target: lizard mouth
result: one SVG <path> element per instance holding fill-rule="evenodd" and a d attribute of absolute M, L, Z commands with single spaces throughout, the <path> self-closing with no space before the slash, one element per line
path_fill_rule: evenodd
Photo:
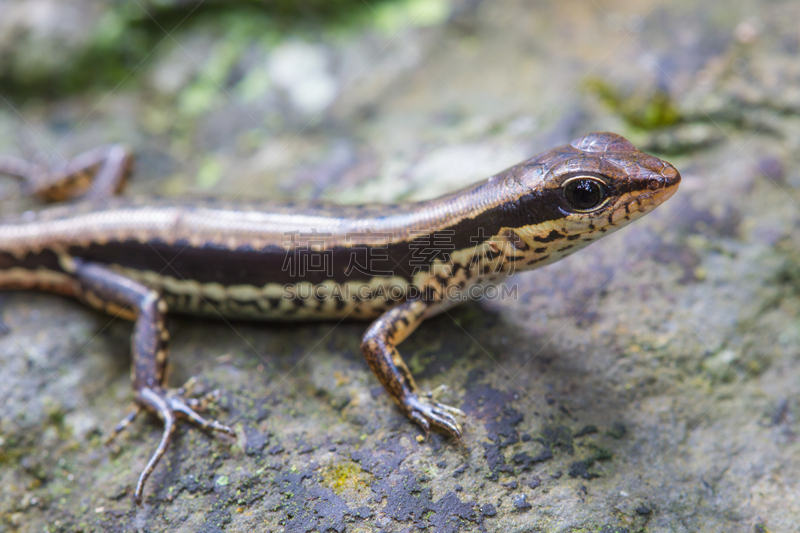
<path fill-rule="evenodd" d="M 681 179 L 680 174 L 676 168 L 666 162 L 660 161 L 664 166 L 657 171 L 653 171 L 649 178 L 645 178 L 645 186 L 625 194 L 618 205 L 614 207 L 612 212 L 609 216 L 609 223 L 613 226 L 620 227 L 620 219 L 624 219 L 624 225 L 650 212 L 665 202 L 677 192 Z"/>
<path fill-rule="evenodd" d="M 646 186 L 638 190 L 642 200 L 644 200 L 653 208 L 661 204 L 673 196 L 677 190 L 681 180 L 681 176 L 678 170 L 670 164 L 662 160 L 658 160 L 659 168 L 650 170 L 650 176 L 644 179 Z"/>
<path fill-rule="evenodd" d="M 665 178 L 667 188 L 668 187 L 677 187 L 681 180 L 681 176 L 679 172 L 675 167 L 668 163 L 665 163 L 665 168 L 661 171 L 661 175 Z"/>
<path fill-rule="evenodd" d="M 678 170 L 673 166 L 665 162 L 665 167 L 660 173 L 663 178 L 663 186 L 657 196 L 658 202 L 662 203 L 672 197 L 678 189 L 678 187 L 681 181 L 681 176 Z"/>

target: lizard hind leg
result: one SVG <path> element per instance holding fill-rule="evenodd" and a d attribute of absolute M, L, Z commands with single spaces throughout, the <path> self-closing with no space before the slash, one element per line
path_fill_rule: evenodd
<path fill-rule="evenodd" d="M 24 192 L 29 195 L 37 196 L 45 202 L 57 202 L 81 198 L 94 200 L 113 196 L 123 189 L 133 166 L 133 155 L 127 147 L 117 144 L 100 146 L 82 153 L 69 160 L 63 161 L 46 169 L 45 164 L 36 164 L 21 158 L 0 155 L 0 174 L 8 175 L 22 180 Z"/>
<path fill-rule="evenodd" d="M 131 351 L 133 363 L 132 370 L 135 402 L 138 407 L 131 411 L 116 428 L 115 434 L 130 424 L 142 407 L 154 413 L 163 421 L 164 429 L 159 444 L 139 477 L 134 495 L 136 502 L 141 503 L 144 486 L 148 478 L 168 448 L 177 418 L 185 418 L 202 428 L 235 436 L 234 430 L 213 420 L 204 419 L 194 409 L 203 409 L 209 400 L 217 397 L 219 393 L 215 391 L 201 399 L 187 399 L 183 397 L 193 384 L 192 379 L 186 386 L 176 390 L 166 389 L 167 343 L 169 337 L 163 324 L 167 308 L 159 293 L 140 283 L 125 277 L 103 265 L 76 260 L 75 276 L 80 286 L 78 294 L 84 301 L 95 307 L 117 315 L 135 320 Z"/>

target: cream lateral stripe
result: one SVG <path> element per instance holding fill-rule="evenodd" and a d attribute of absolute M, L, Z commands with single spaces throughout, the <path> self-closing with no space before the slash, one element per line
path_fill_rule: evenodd
<path fill-rule="evenodd" d="M 37 252 L 46 248 L 102 244 L 113 241 L 157 239 L 166 242 L 185 241 L 194 246 L 215 245 L 230 247 L 246 245 L 256 250 L 271 245 L 292 247 L 290 233 L 320 234 L 327 246 L 349 246 L 353 244 L 387 244 L 387 232 L 392 243 L 414 237 L 413 232 L 423 232 L 442 228 L 479 215 L 489 209 L 514 200 L 530 191 L 512 187 L 503 188 L 503 194 L 490 194 L 491 201 L 480 197 L 479 187 L 475 186 L 450 197 L 401 212 L 393 212 L 387 216 L 374 213 L 369 216 L 359 216 L 356 211 L 353 218 L 296 213 L 229 210 L 207 207 L 196 207 L 190 210 L 180 206 L 149 207 L 137 206 L 122 206 L 82 213 L 76 213 L 59 209 L 27 214 L 20 219 L 0 223 L 0 240 L 8 251 L 21 250 Z"/>
<path fill-rule="evenodd" d="M 0 270 L 0 287 L 31 288 L 50 285 L 65 286 L 74 282 L 73 276 L 43 268 L 38 268 L 34 270 L 18 267 L 8 269 Z"/>
<path fill-rule="evenodd" d="M 150 271 L 146 271 L 122 267 L 118 265 L 108 265 L 115 271 L 124 276 L 175 295 L 200 295 L 216 301 L 223 301 L 229 299 L 234 299 L 243 302 L 256 302 L 264 298 L 283 298 L 287 293 L 285 286 L 277 283 L 270 283 L 261 287 L 250 285 L 237 285 L 227 286 L 217 283 L 202 283 L 192 280 L 180 279 Z M 333 294 L 346 286 L 348 290 L 355 292 L 359 288 L 369 289 L 373 291 L 391 286 L 408 287 L 408 281 L 401 277 L 381 278 L 375 277 L 368 281 L 355 281 L 344 283 L 338 283 L 331 280 L 320 284 L 313 284 L 309 282 L 299 282 L 293 285 L 293 293 L 305 294 L 311 291 L 320 290 L 322 294 Z"/>
<path fill-rule="evenodd" d="M 268 284 L 262 288 L 250 285 L 236 285 L 227 287 L 218 283 L 202 283 L 187 279 L 180 279 L 151 271 L 126 268 L 119 265 L 108 265 L 115 271 L 126 277 L 133 279 L 152 287 L 157 287 L 175 295 L 187 295 L 192 296 L 198 294 L 213 300 L 220 301 L 230 298 L 246 301 L 256 301 L 262 298 L 280 298 L 285 294 L 283 286 L 279 284 Z"/>
<path fill-rule="evenodd" d="M 290 289 L 278 283 L 258 287 L 250 285 L 225 286 L 218 283 L 202 283 L 192 280 L 180 279 L 159 273 L 128 268 L 113 264 L 108 266 L 120 274 L 159 290 L 172 297 L 172 305 L 176 311 L 198 311 L 204 304 L 199 300 L 206 299 L 225 309 L 250 303 L 256 304 L 262 312 L 248 310 L 245 314 L 252 316 L 279 317 L 291 319 L 306 316 L 344 316 L 354 307 L 371 316 L 376 316 L 382 312 L 383 298 L 361 300 L 360 295 L 390 294 L 400 299 L 405 298 L 411 285 L 421 290 L 431 286 L 439 297 L 443 297 L 441 284 L 436 274 L 452 274 L 453 264 L 458 264 L 462 266 L 456 273 L 445 277 L 446 285 L 450 286 L 465 282 L 465 288 L 482 279 L 473 272 L 487 264 L 493 267 L 504 260 L 502 256 L 488 262 L 482 255 L 488 245 L 481 245 L 476 249 L 472 248 L 454 251 L 451 256 L 453 263 L 445 263 L 437 260 L 431 267 L 431 271 L 420 271 L 411 282 L 401 277 L 374 277 L 367 281 L 355 281 L 340 283 L 331 280 L 318 284 L 300 281 L 292 285 Z M 470 272 L 468 266 L 476 252 L 482 257 Z M 298 315 L 291 317 L 281 317 L 286 309 L 294 309 Z M 268 304 L 268 300 L 276 300 L 280 303 L 276 309 Z M 343 298 L 344 306 L 338 305 L 333 295 Z M 292 301 L 302 300 L 304 305 L 298 306 Z M 323 297 L 322 304 L 315 296 Z"/>
<path fill-rule="evenodd" d="M 180 209 L 148 209 L 136 208 L 77 215 L 69 219 L 4 224 L 0 229 L 0 238 L 8 249 L 16 248 L 37 251 L 51 246 L 55 243 L 79 245 L 90 244 L 102 244 L 109 241 L 142 240 L 158 237 L 167 242 L 185 240 L 194 246 L 213 244 L 233 247 L 246 244 L 257 250 L 271 244 L 281 246 L 292 243 L 286 228 L 305 234 L 319 233 L 322 240 L 327 234 L 341 235 L 345 233 L 386 232 L 406 223 L 405 218 L 425 218 L 406 215 L 392 218 L 392 225 L 377 219 L 360 219 L 355 223 L 345 219 L 299 215 L 210 210 L 188 213 Z M 371 237 L 367 234 L 358 238 L 358 243 L 369 244 L 371 240 L 378 244 L 386 243 L 386 235 Z M 350 244 L 344 238 L 336 240 L 338 245 L 346 246 Z"/>
<path fill-rule="evenodd" d="M 74 273 L 76 269 L 76 264 L 75 259 L 60 248 L 54 248 L 54 251 L 57 253 L 59 264 L 63 270 L 67 272 Z"/>

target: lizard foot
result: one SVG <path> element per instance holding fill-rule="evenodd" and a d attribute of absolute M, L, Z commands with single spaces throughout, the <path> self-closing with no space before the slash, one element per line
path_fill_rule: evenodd
<path fill-rule="evenodd" d="M 178 417 L 183 417 L 202 428 L 227 434 L 235 437 L 237 433 L 233 429 L 214 420 L 207 419 L 199 415 L 195 410 L 204 410 L 208 402 L 219 398 L 219 391 L 215 391 L 199 399 L 184 399 L 185 392 L 192 387 L 194 383 L 191 379 L 187 385 L 178 389 L 168 391 L 160 388 L 151 388 L 145 387 L 136 392 L 136 407 L 117 425 L 112 434 L 111 439 L 131 423 L 142 408 L 152 411 L 160 417 L 165 425 L 158 445 L 139 477 L 134 494 L 134 498 L 137 504 L 141 504 L 144 486 L 148 478 L 167 450 Z"/>
<path fill-rule="evenodd" d="M 427 437 L 430 431 L 431 425 L 439 428 L 448 434 L 456 438 L 460 438 L 462 433 L 460 425 L 454 416 L 466 416 L 461 410 L 432 400 L 428 398 L 421 398 L 415 394 L 409 394 L 403 401 L 403 408 L 408 416 L 415 422 L 422 427 Z"/>

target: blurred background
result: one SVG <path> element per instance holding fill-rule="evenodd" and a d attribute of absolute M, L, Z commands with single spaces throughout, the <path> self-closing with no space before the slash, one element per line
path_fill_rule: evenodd
<path fill-rule="evenodd" d="M 132 398 L 127 368 L 130 327 L 55 296 L 14 293 L 0 295 L 0 406 L 0 531 L 594 531 L 611 532 L 792 531 L 800 517 L 800 443 L 797 439 L 800 372 L 800 4 L 790 0 L 757 1 L 331 0 L 194 1 L 0 0 L 0 152 L 57 162 L 102 143 L 123 142 L 137 153 L 137 167 L 126 193 L 247 199 L 316 199 L 350 203 L 426 199 L 459 188 L 590 131 L 611 130 L 677 166 L 684 176 L 678 195 L 648 217 L 557 264 L 514 278 L 518 295 L 510 300 L 467 304 L 424 325 L 401 349 L 424 390 L 449 385 L 446 401 L 468 412 L 464 440 L 458 444 L 436 435 L 420 446 L 416 429 L 392 404 L 361 358 L 358 342 L 366 324 L 259 325 L 172 319 L 173 386 L 196 373 L 207 387 L 226 391 L 215 415 L 243 435 L 234 444 L 182 426 L 170 451 L 151 479 L 143 508 L 131 506 L 132 485 L 161 432 L 157 421 L 141 418 L 113 451 L 101 444 Z M 38 208 L 11 180 L 1 180 L 0 214 Z"/>

